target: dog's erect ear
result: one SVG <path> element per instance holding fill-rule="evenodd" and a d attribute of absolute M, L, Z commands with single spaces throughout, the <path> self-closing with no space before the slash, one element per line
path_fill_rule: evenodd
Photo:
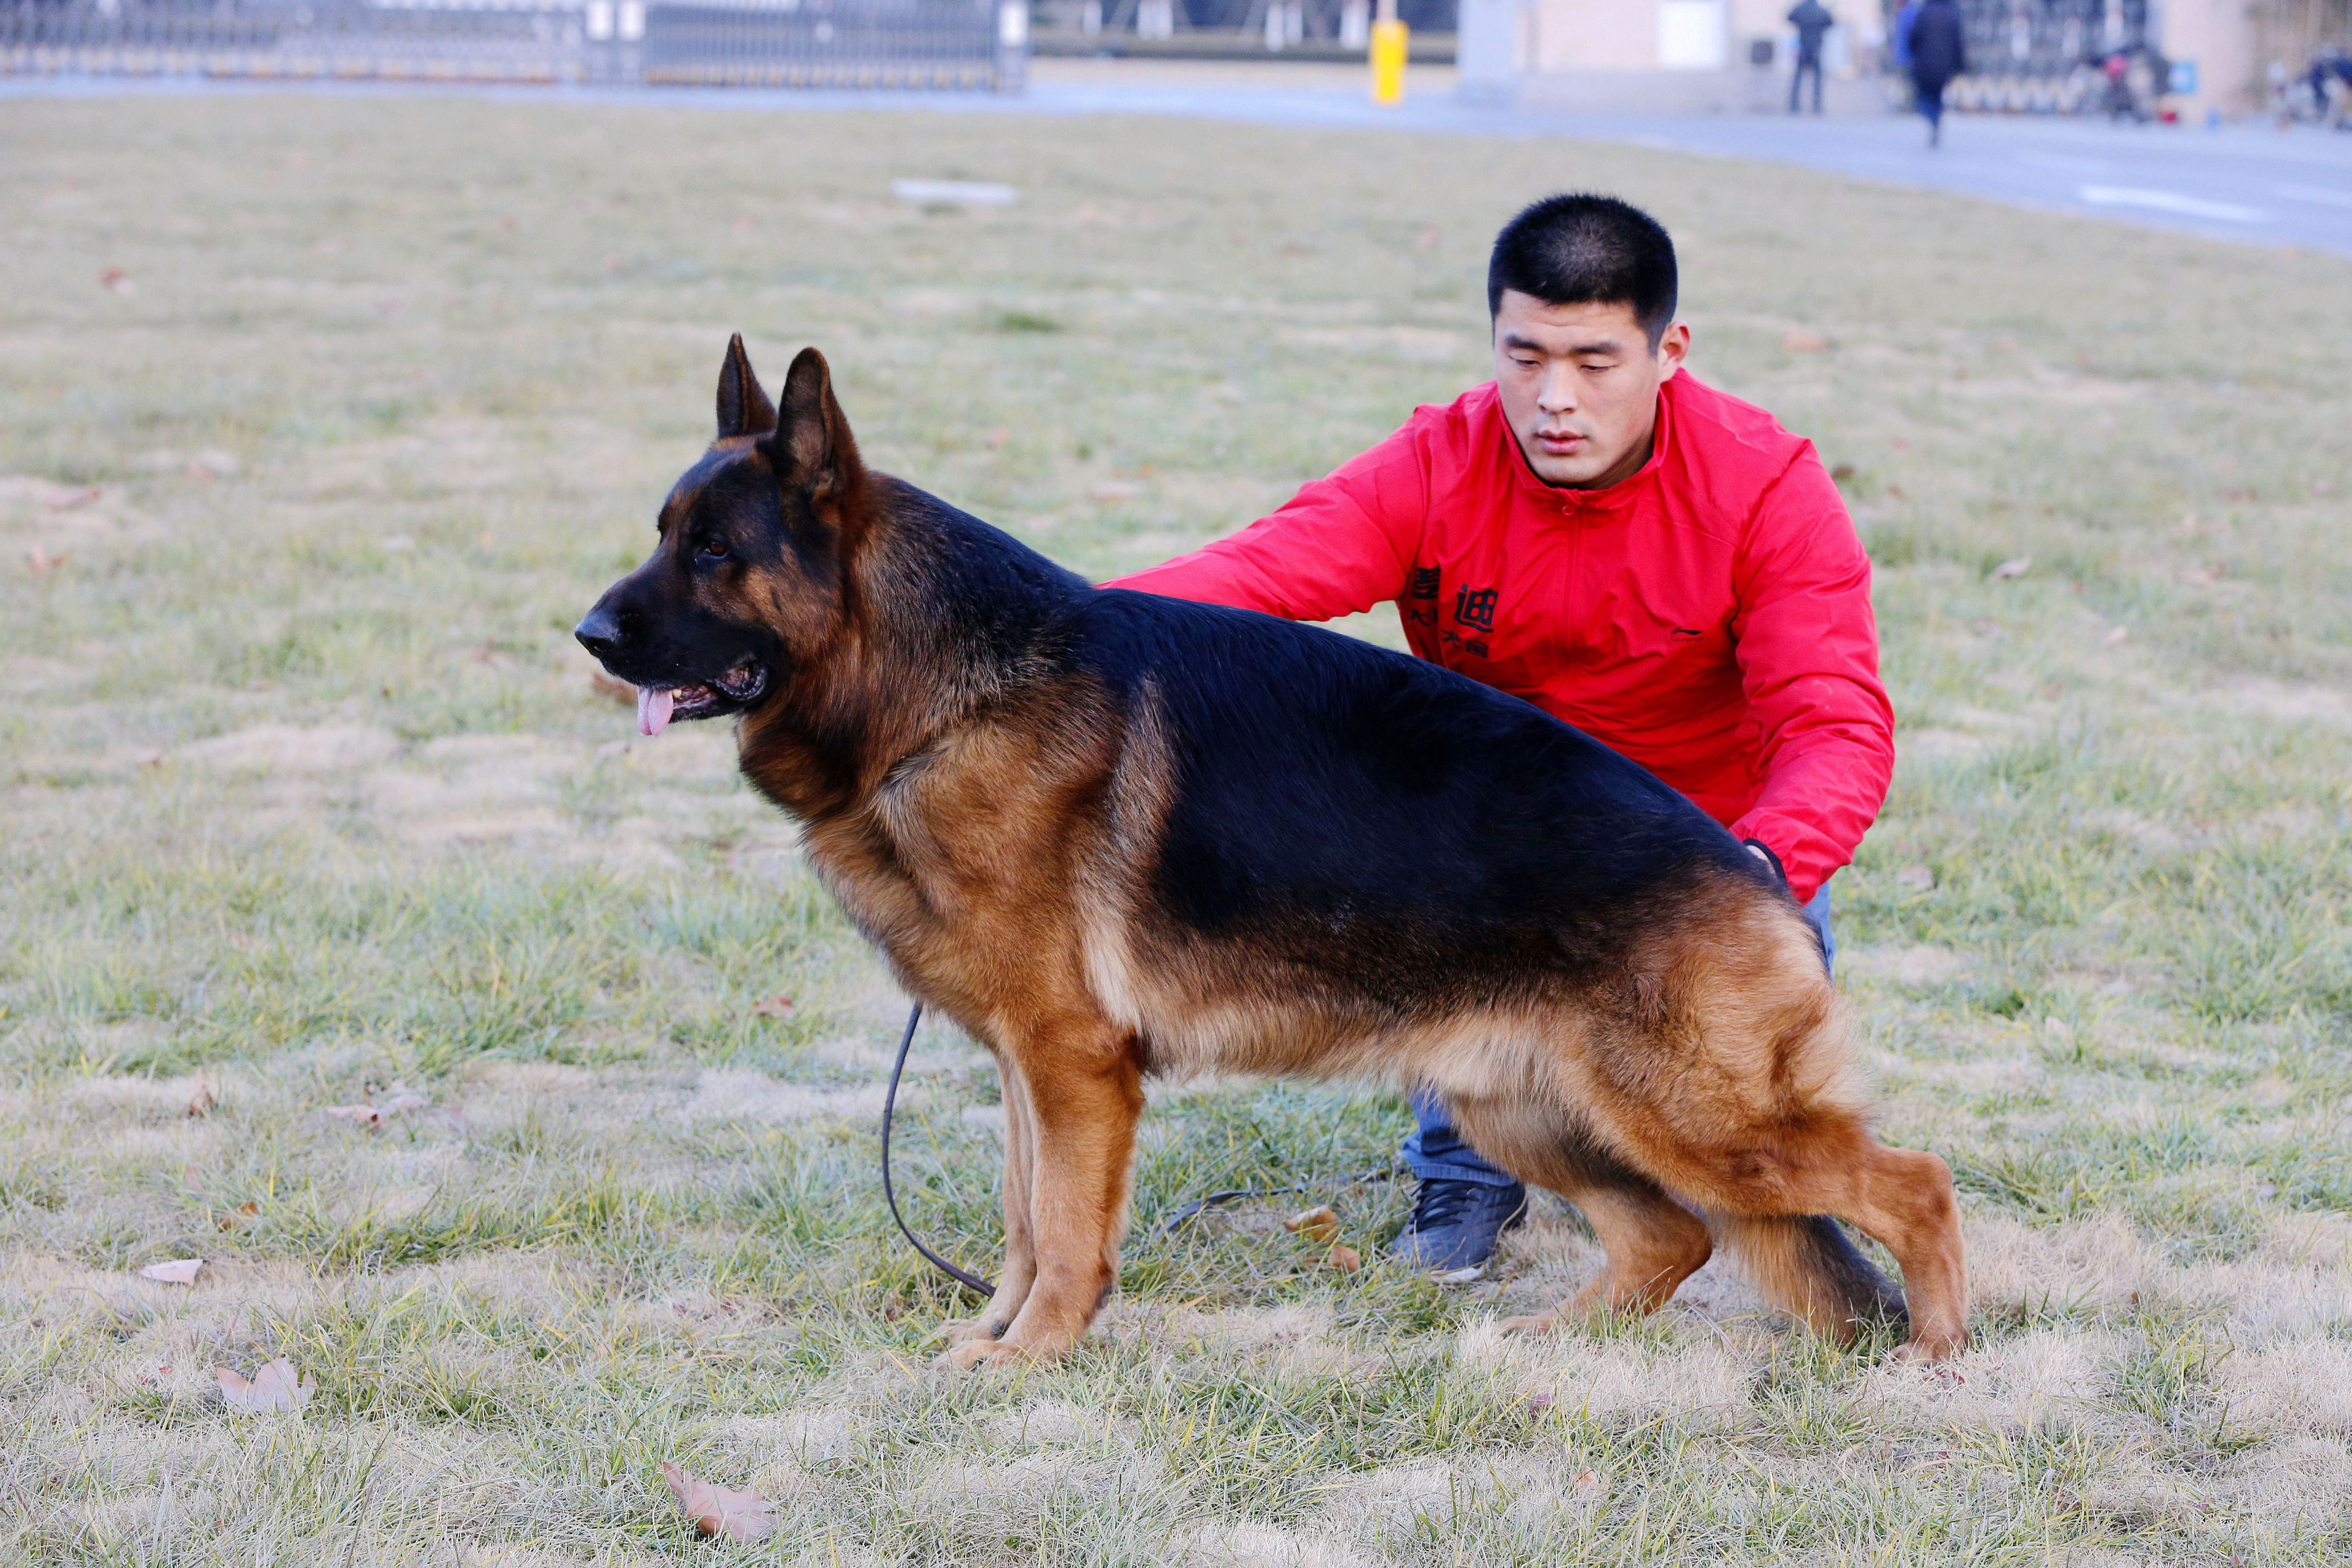
<path fill-rule="evenodd" d="M 814 500 L 842 494 L 862 470 L 853 435 L 831 389 L 828 365 L 820 353 L 813 347 L 803 349 L 792 364 L 782 392 L 775 430 L 763 445 L 772 465 L 786 482 L 804 488 Z"/>
<path fill-rule="evenodd" d="M 731 336 L 718 384 L 716 405 L 719 439 L 764 435 L 774 427 L 777 416 L 750 363 L 740 333 Z"/>

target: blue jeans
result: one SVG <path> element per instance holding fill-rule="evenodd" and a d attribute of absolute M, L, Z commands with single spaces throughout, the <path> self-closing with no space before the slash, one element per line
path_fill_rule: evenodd
<path fill-rule="evenodd" d="M 1426 1091 L 1412 1096 L 1412 1103 L 1419 1130 L 1404 1141 L 1400 1150 L 1401 1160 L 1422 1180 L 1459 1180 L 1501 1186 L 1516 1185 L 1517 1179 L 1491 1164 L 1458 1134 L 1439 1100 Z M 1836 945 L 1831 930 L 1829 889 L 1825 883 L 1803 911 L 1819 933 L 1825 969 L 1832 963 Z"/>

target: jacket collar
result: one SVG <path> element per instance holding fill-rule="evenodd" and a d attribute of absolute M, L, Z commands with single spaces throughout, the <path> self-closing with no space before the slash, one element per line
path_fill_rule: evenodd
<path fill-rule="evenodd" d="M 1550 486 L 1534 474 L 1500 407 L 1499 389 L 1489 383 L 1489 397 L 1498 437 L 1507 453 L 1506 458 L 1522 493 L 1538 504 L 1570 516 L 1601 520 L 1621 516 L 1654 486 L 1673 445 L 1672 418 L 1675 391 L 1688 371 L 1679 368 L 1658 391 L 1651 454 L 1637 471 L 1613 485 L 1595 490 Z"/>

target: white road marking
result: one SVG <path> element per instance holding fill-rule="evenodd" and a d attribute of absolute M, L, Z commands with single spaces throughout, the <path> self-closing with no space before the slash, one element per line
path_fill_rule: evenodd
<path fill-rule="evenodd" d="M 2160 189 L 2089 184 L 2079 187 L 2078 198 L 2093 205 L 2128 206 L 2237 223 L 2264 222 L 2270 216 L 2266 210 L 2232 204 L 2203 200 Z"/>
<path fill-rule="evenodd" d="M 1009 205 L 1018 201 L 1018 192 L 1011 185 L 982 182 L 898 178 L 891 180 L 892 195 L 902 201 L 929 205 Z"/>
<path fill-rule="evenodd" d="M 2342 190 L 2293 184 L 2273 185 L 2272 194 L 2289 199 L 2352 209 L 2352 190 Z"/>

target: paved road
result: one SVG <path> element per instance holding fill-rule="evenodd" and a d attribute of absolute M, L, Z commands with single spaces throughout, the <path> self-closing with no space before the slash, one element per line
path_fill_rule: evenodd
<path fill-rule="evenodd" d="M 1397 109 L 1377 110 L 1356 86 L 1254 88 L 1232 83 L 1230 71 L 1214 83 L 1038 80 L 1022 103 L 1026 111 L 1053 114 L 1150 113 L 1330 127 L 1381 127 L 1444 132 L 1615 141 L 1719 157 L 1762 159 L 1906 184 L 1945 189 L 2008 203 L 2258 244 L 2303 247 L 2352 256 L 2352 135 L 2302 126 L 2283 134 L 2267 125 L 2231 125 L 2212 130 L 2039 118 L 1948 116 L 1944 147 L 1927 148 L 1922 121 L 1893 114 L 1813 119 L 1776 114 L 1656 117 L 1466 108 L 1442 95 L 1411 96 Z"/>
<path fill-rule="evenodd" d="M 1045 67 L 1023 96 L 667 89 L 473 89 L 517 100 L 686 104 L 719 110 L 863 110 L 1061 116 L 1149 114 L 1329 128 L 1613 141 L 1719 157 L 1762 159 L 2042 208 L 2259 245 L 2304 247 L 2352 257 L 2352 135 L 2302 126 L 2284 134 L 2264 125 L 2125 128 L 2067 119 L 1948 117 L 1944 148 L 1928 150 L 1918 121 L 1889 115 L 1802 119 L 1776 114 L 1656 117 L 1465 108 L 1442 92 L 1412 95 L 1396 109 L 1373 108 L 1350 72 L 1335 72 L 1328 87 L 1304 73 L 1280 72 L 1258 86 L 1236 69 L 1200 74 L 1058 71 Z M 136 95 L 166 92 L 338 91 L 428 92 L 467 89 L 101 79 L 0 78 L 0 97 Z"/>

